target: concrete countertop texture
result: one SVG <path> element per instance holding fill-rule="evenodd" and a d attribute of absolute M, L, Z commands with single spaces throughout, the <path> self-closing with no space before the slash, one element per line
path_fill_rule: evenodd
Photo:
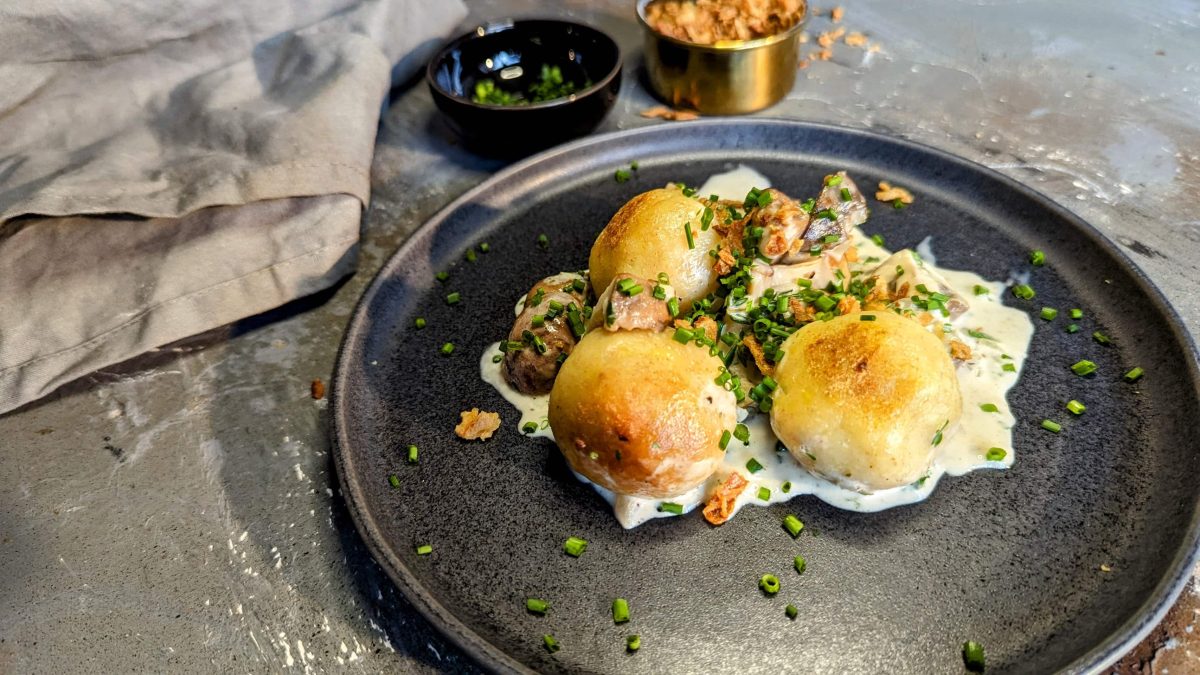
<path fill-rule="evenodd" d="M 369 279 L 408 236 L 443 205 L 505 165 L 463 151 L 436 111 L 422 80 L 397 87 L 381 121 L 358 272 L 334 289 L 255 318 L 171 345 L 73 383 L 0 421 L 0 672 L 478 672 L 478 668 L 410 607 L 366 551 L 346 511 L 331 464 L 326 403 L 309 395 L 313 379 L 329 382 L 343 329 Z M 878 52 L 836 44 L 830 58 L 801 69 L 791 95 L 760 115 L 862 127 L 928 144 L 981 163 L 1045 193 L 1100 229 L 1160 287 L 1194 336 L 1200 324 L 1200 111 L 1200 1 L 1141 3 L 1058 0 L 887 1 L 844 0 L 841 27 L 865 33 Z M 631 1 L 473 1 L 464 29 L 498 17 L 563 17 L 597 26 L 618 39 L 627 63 L 620 99 L 598 132 L 672 123 L 642 118 L 638 112 L 658 104 L 639 83 L 641 38 Z M 1200 673 L 1200 642 L 1192 632 L 1200 601 L 1191 585 L 1163 624 L 1113 668 L 1119 672 Z M 828 18 L 833 5 L 813 6 L 804 53 L 817 51 L 816 35 L 835 27 Z"/>

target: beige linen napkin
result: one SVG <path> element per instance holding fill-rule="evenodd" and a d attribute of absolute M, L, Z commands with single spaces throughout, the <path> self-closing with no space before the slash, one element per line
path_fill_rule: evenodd
<path fill-rule="evenodd" d="M 362 210 L 369 197 L 371 157 L 381 108 L 390 84 L 413 75 L 439 41 L 466 15 L 460 0 L 261 0 L 247 3 L 218 0 L 10 0 L 0 5 L 0 413 L 45 395 L 67 381 L 161 345 L 260 312 L 326 287 L 353 269 Z"/>

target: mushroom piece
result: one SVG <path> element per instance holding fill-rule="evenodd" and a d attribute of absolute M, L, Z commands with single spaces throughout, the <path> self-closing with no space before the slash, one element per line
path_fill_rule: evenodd
<path fill-rule="evenodd" d="M 647 280 L 627 273 L 620 273 L 615 276 L 611 284 L 603 292 L 598 299 L 588 325 L 589 330 L 600 328 L 613 332 L 621 330 L 635 330 L 639 329 L 661 331 L 672 323 L 672 316 L 669 309 L 669 301 L 676 296 L 670 284 Z M 655 288 L 662 288 L 661 298 L 655 297 Z"/>
<path fill-rule="evenodd" d="M 506 342 L 501 344 L 505 354 L 502 370 L 505 380 L 523 394 L 537 395 L 549 393 L 562 361 L 568 356 L 583 333 L 582 309 L 586 298 L 587 281 L 581 274 L 563 273 L 538 281 L 527 295 L 522 310 L 516 319 Z"/>

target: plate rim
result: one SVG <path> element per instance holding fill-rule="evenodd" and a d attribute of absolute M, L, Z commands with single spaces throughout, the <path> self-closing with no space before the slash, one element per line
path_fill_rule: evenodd
<path fill-rule="evenodd" d="M 410 253 L 422 236 L 439 227 L 451 214 L 512 177 L 543 162 L 599 145 L 672 131 L 675 125 L 649 124 L 638 127 L 591 135 L 545 150 L 501 169 L 446 204 L 411 233 L 380 267 L 355 304 L 337 352 L 330 390 L 330 443 L 341 494 L 357 530 L 375 560 L 405 597 L 440 633 L 484 669 L 502 673 L 532 673 L 536 672 L 478 634 L 434 598 L 380 537 L 374 516 L 365 510 L 361 485 L 347 481 L 353 461 L 348 457 L 343 416 L 348 415 L 342 394 L 351 344 L 360 340 L 368 306 L 387 278 L 395 272 L 397 261 Z M 677 126 L 710 128 L 758 126 L 787 127 L 815 132 L 831 132 L 882 141 L 926 154 L 984 175 L 1028 196 L 1067 221 L 1131 273 L 1140 290 L 1152 301 L 1155 310 L 1166 318 L 1173 337 L 1187 354 L 1188 375 L 1200 400 L 1200 351 L 1177 311 L 1145 272 L 1099 229 L 1051 197 L 995 169 L 933 146 L 876 129 L 770 117 L 733 118 L 692 120 Z M 1158 626 L 1187 585 L 1200 558 L 1200 502 L 1193 504 L 1190 524 L 1183 537 L 1187 550 L 1179 553 L 1137 611 L 1113 633 L 1067 665 L 1060 672 L 1097 674 L 1108 668 Z"/>

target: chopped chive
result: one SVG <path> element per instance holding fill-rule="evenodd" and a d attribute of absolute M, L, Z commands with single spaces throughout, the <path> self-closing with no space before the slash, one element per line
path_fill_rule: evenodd
<path fill-rule="evenodd" d="M 639 284 L 634 284 L 627 293 L 628 296 L 634 296 L 640 293 L 644 290 L 643 286 Z"/>
<path fill-rule="evenodd" d="M 1086 406 L 1080 402 L 1076 400 L 1071 400 L 1066 404 L 1066 408 L 1072 413 L 1076 415 L 1080 415 L 1086 410 Z"/>
<path fill-rule="evenodd" d="M 400 488 L 400 482 L 398 476 L 393 474 L 388 477 L 388 481 L 392 488 Z"/>
<path fill-rule="evenodd" d="M 762 470 L 763 466 L 754 458 L 750 458 L 745 465 L 747 470 L 752 474 L 756 473 Z"/>
<path fill-rule="evenodd" d="M 426 327 L 427 323 L 425 319 L 421 317 L 419 317 L 414 320 L 414 326 L 418 329 L 422 329 Z"/>
<path fill-rule="evenodd" d="M 686 222 L 684 228 L 685 234 L 689 249 L 695 249 L 695 244 L 691 227 L 690 222 Z"/>
<path fill-rule="evenodd" d="M 474 249 L 468 249 L 465 254 L 465 259 L 469 262 L 474 263 L 477 259 L 477 255 Z"/>
<path fill-rule="evenodd" d="M 641 640 L 639 635 L 631 635 L 626 638 L 626 649 L 630 652 L 637 652 L 640 648 Z"/>
<path fill-rule="evenodd" d="M 749 445 L 749 430 L 747 426 L 741 423 L 737 424 L 733 433 L 733 437 L 740 441 L 745 445 Z"/>
<path fill-rule="evenodd" d="M 652 292 L 652 296 L 656 299 L 661 300 L 666 300 L 666 289 L 662 286 L 656 284 Z"/>
<path fill-rule="evenodd" d="M 990 447 L 987 451 L 985 456 L 988 461 L 1001 461 L 1006 457 L 1007 453 L 1004 449 L 997 447 Z"/>
<path fill-rule="evenodd" d="M 407 449 L 407 459 L 408 463 L 413 464 L 418 463 L 418 455 L 419 451 L 417 445 L 409 445 Z"/>
<path fill-rule="evenodd" d="M 488 242 L 484 242 L 479 245 L 479 251 L 483 253 L 488 253 L 490 250 L 490 246 Z"/>
<path fill-rule="evenodd" d="M 798 610 L 793 604 L 788 604 L 785 608 L 785 613 L 788 618 L 794 621 L 798 615 Z"/>
<path fill-rule="evenodd" d="M 631 162 L 630 167 L 633 171 L 637 171 L 639 168 L 639 164 L 637 160 Z"/>
<path fill-rule="evenodd" d="M 1111 339 L 1100 331 L 1093 332 L 1093 337 L 1096 342 L 1101 344 L 1106 345 L 1111 343 Z"/>
<path fill-rule="evenodd" d="M 795 515 L 789 514 L 783 518 L 783 525 L 790 535 L 794 538 L 798 537 L 804 527 L 804 525 Z"/>
<path fill-rule="evenodd" d="M 626 182 L 631 179 L 631 174 L 628 170 L 622 169 L 617 169 L 614 174 L 614 178 L 617 183 L 622 183 Z"/>
<path fill-rule="evenodd" d="M 949 420 L 946 420 L 938 429 L 935 434 L 932 440 L 932 445 L 936 447 L 942 442 L 943 438 L 943 433 L 947 426 L 948 426 Z"/>
<path fill-rule="evenodd" d="M 852 198 L 852 194 L 848 188 L 842 188 L 840 192 L 841 200 L 844 202 L 849 202 Z"/>
<path fill-rule="evenodd" d="M 806 559 L 802 556 L 797 555 L 794 559 L 794 568 L 798 574 L 802 574 L 805 572 L 807 564 Z"/>
<path fill-rule="evenodd" d="M 834 244 L 841 240 L 841 235 L 837 234 L 830 234 L 822 237 L 822 243 L 827 244 Z"/>
<path fill-rule="evenodd" d="M 681 344 L 689 344 L 693 338 L 694 340 L 694 335 L 692 331 L 682 327 L 678 327 L 675 331 L 672 337 L 677 342 Z"/>
<path fill-rule="evenodd" d="M 984 412 L 992 413 L 996 413 L 1000 410 L 998 408 L 995 404 L 989 403 L 980 404 L 980 409 Z"/>
<path fill-rule="evenodd" d="M 672 317 L 678 316 L 680 309 L 679 305 L 679 301 L 677 297 L 671 297 L 667 302 L 667 307 L 668 311 Z"/>
<path fill-rule="evenodd" d="M 431 545 L 427 544 L 417 546 L 415 550 L 417 555 L 427 555 L 431 554 L 433 549 Z"/>
<path fill-rule="evenodd" d="M 449 273 L 445 271 L 440 271 L 435 274 L 435 278 L 439 281 L 444 282 L 449 278 Z"/>
<path fill-rule="evenodd" d="M 544 616 L 547 612 L 549 606 L 548 603 L 543 600 L 535 598 L 528 598 L 525 603 L 526 609 L 532 613 Z"/>
<path fill-rule="evenodd" d="M 974 293 L 976 296 L 985 295 L 989 294 L 989 289 L 982 285 L 974 285 Z"/>
<path fill-rule="evenodd" d="M 963 644 L 962 651 L 962 657 L 967 670 L 973 672 L 984 672 L 985 668 L 985 656 L 983 646 L 979 643 L 972 641 L 968 641 Z"/>
<path fill-rule="evenodd" d="M 714 216 L 714 212 L 711 208 L 706 206 L 701 217 L 701 229 L 705 231 L 708 229 Z"/>
<path fill-rule="evenodd" d="M 1031 265 L 1038 266 L 1043 266 L 1045 262 L 1045 255 L 1043 251 L 1039 250 L 1035 250 L 1030 253 L 1029 257 Z"/>
<path fill-rule="evenodd" d="M 875 234 L 870 237 L 873 243 L 874 243 L 878 246 L 882 247 L 885 245 L 883 236 L 879 234 Z"/>
<path fill-rule="evenodd" d="M 547 235 L 543 233 L 538 235 L 537 239 L 537 243 L 541 248 L 546 249 L 549 247 L 549 239 Z"/>
<path fill-rule="evenodd" d="M 860 321 L 865 321 L 869 322 L 877 320 L 876 319 L 875 315 L 867 314 L 861 314 L 860 317 Z"/>
<path fill-rule="evenodd" d="M 1145 371 L 1140 367 L 1135 367 L 1123 375 L 1123 379 L 1128 382 L 1134 382 L 1140 378 L 1141 378 Z"/>
<path fill-rule="evenodd" d="M 727 447 L 732 437 L 732 433 L 728 430 L 724 430 L 720 439 L 719 444 L 719 448 L 724 451 Z"/>
<path fill-rule="evenodd" d="M 785 481 L 781 486 L 781 491 L 786 494 L 791 492 L 792 485 L 790 481 Z"/>
<path fill-rule="evenodd" d="M 1044 419 L 1041 423 L 1041 427 L 1045 429 L 1054 433 L 1059 433 L 1062 429 L 1061 425 L 1053 421 L 1048 419 Z"/>
<path fill-rule="evenodd" d="M 563 549 L 567 554 L 577 558 L 581 556 L 586 549 L 588 542 L 585 540 L 577 537 L 571 536 L 564 542 Z"/>
<path fill-rule="evenodd" d="M 459 303 L 461 299 L 461 294 L 458 292 L 452 292 L 446 296 L 445 300 L 447 304 L 452 305 Z"/>
<path fill-rule="evenodd" d="M 553 653 L 558 652 L 561 648 L 561 647 L 557 640 L 551 635 L 548 634 L 543 636 L 544 645 L 548 652 Z"/>
<path fill-rule="evenodd" d="M 770 489 L 763 487 L 759 487 L 757 492 L 757 496 L 759 500 L 764 501 L 769 501 L 771 493 Z"/>
<path fill-rule="evenodd" d="M 1071 366 L 1071 370 L 1078 376 L 1085 376 L 1096 372 L 1097 366 L 1095 363 L 1088 360 L 1080 360 Z"/>
<path fill-rule="evenodd" d="M 545 295 L 545 291 L 544 288 L 538 288 L 536 292 L 530 301 L 530 306 L 539 306 L 541 303 Z"/>
<path fill-rule="evenodd" d="M 671 513 L 677 515 L 682 515 L 684 508 L 681 504 L 670 502 L 662 502 L 657 507 L 657 511 Z"/>
<path fill-rule="evenodd" d="M 1083 318 L 1083 310 L 1076 308 L 1074 308 L 1069 311 L 1070 318 L 1077 320 Z"/>
<path fill-rule="evenodd" d="M 903 209 L 907 206 L 901 199 L 897 198 L 898 199 L 893 200 L 892 205 L 894 209 L 899 210 Z"/>
<path fill-rule="evenodd" d="M 546 315 L 534 315 L 531 320 L 531 326 L 536 329 L 544 327 L 546 318 Z"/>
<path fill-rule="evenodd" d="M 585 291 L 586 287 L 586 282 L 581 278 L 575 278 L 571 284 L 572 289 L 576 292 L 581 293 Z"/>
<path fill-rule="evenodd" d="M 995 341 L 995 338 L 979 330 L 970 329 L 967 331 L 968 335 L 974 338 L 979 339 L 984 339 L 991 340 Z"/>
<path fill-rule="evenodd" d="M 627 600 L 623 598 L 618 598 L 613 601 L 612 610 L 613 619 L 615 624 L 627 623 L 630 619 L 630 614 Z"/>
<path fill-rule="evenodd" d="M 842 183 L 843 178 L 839 175 L 833 175 L 826 178 L 825 185 L 830 187 L 834 187 Z"/>
<path fill-rule="evenodd" d="M 1043 307 L 1041 310 L 1040 315 L 1043 320 L 1052 321 L 1057 317 L 1058 313 L 1057 309 L 1047 307 Z"/>
<path fill-rule="evenodd" d="M 1006 363 L 1002 365 L 1002 370 L 1006 372 L 1011 372 L 1015 373 L 1016 369 L 1015 365 L 1011 363 Z"/>
<path fill-rule="evenodd" d="M 759 584 L 760 589 L 765 593 L 769 595 L 774 595 L 778 593 L 780 589 L 780 581 L 775 575 L 769 574 L 765 574 L 760 577 Z"/>
<path fill-rule="evenodd" d="M 499 363 L 503 361 L 504 357 L 502 354 L 497 354 L 492 357 L 492 362 L 495 363 Z"/>
<path fill-rule="evenodd" d="M 1027 300 L 1034 298 L 1036 294 L 1033 288 L 1026 284 L 1021 284 L 1013 287 L 1012 292 L 1016 297 Z"/>
<path fill-rule="evenodd" d="M 1067 333 L 1072 334 L 1077 333 L 1081 328 L 1076 324 L 1070 324 L 1065 329 Z"/>
<path fill-rule="evenodd" d="M 449 356 L 454 352 L 455 347 L 452 343 L 448 342 L 444 343 L 440 349 L 440 353 L 444 356 Z"/>

